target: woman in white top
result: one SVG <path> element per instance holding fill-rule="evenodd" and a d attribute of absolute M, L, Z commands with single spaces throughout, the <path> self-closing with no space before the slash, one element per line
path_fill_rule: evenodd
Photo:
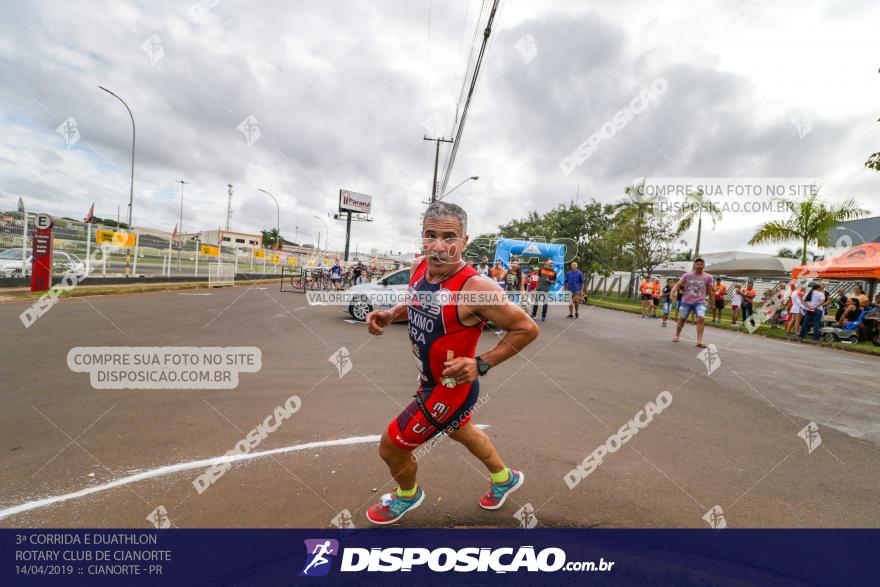
<path fill-rule="evenodd" d="M 785 330 L 787 336 L 792 332 L 799 332 L 804 309 L 802 299 L 804 293 L 796 284 L 792 284 L 793 289 L 790 293 L 789 300 L 790 304 L 788 321 Z"/>
<path fill-rule="evenodd" d="M 741 284 L 737 283 L 731 296 L 732 315 L 731 326 L 736 327 L 743 299 Z"/>
<path fill-rule="evenodd" d="M 804 317 L 802 321 L 802 325 L 798 335 L 798 340 L 802 342 L 808 331 L 812 328 L 812 337 L 814 341 L 818 342 L 820 338 L 821 321 L 823 310 L 823 306 L 827 300 L 827 297 L 823 290 L 823 284 L 815 284 L 803 298 Z"/>

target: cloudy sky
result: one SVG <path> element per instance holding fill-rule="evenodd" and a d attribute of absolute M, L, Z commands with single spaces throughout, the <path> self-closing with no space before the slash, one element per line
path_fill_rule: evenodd
<path fill-rule="evenodd" d="M 256 188 L 271 190 L 280 200 L 282 234 L 308 242 L 328 224 L 332 243 L 341 246 L 345 227 L 332 219 L 341 187 L 373 195 L 374 222 L 354 225 L 360 248 L 408 249 L 431 185 L 434 147 L 421 139 L 426 132 L 451 132 L 464 70 L 481 7 L 478 1 L 319 2 L 182 0 L 174 2 L 5 2 L 0 11 L 0 209 L 13 209 L 21 195 L 29 210 L 81 218 L 94 201 L 97 216 L 127 215 L 132 127 L 122 104 L 96 87 L 102 84 L 128 101 L 138 126 L 133 224 L 169 230 L 179 221 L 179 178 L 193 182 L 185 187 L 184 230 L 209 229 L 225 224 L 227 183 L 234 184 L 232 227 L 249 232 L 275 225 L 276 206 Z M 862 167 L 867 155 L 880 149 L 878 43 L 879 4 L 874 0 L 650 2 L 539 2 L 503 0 L 449 186 L 471 175 L 480 175 L 448 197 L 469 210 L 471 235 L 493 230 L 498 224 L 575 199 L 620 200 L 624 187 L 640 177 L 671 178 L 685 185 L 707 178 L 726 192 L 716 199 L 729 204 L 723 223 L 704 236 L 703 251 L 742 249 L 755 227 L 775 214 L 741 211 L 746 200 L 767 201 L 766 193 L 753 197 L 727 195 L 731 184 L 797 184 L 814 177 L 829 200 L 854 197 L 874 215 L 880 214 L 880 175 Z M 593 150 L 566 174 L 559 163 L 616 117 Z M 259 136 L 250 143 L 239 127 L 249 116 L 256 120 Z M 73 118 L 78 135 L 57 131 Z"/>

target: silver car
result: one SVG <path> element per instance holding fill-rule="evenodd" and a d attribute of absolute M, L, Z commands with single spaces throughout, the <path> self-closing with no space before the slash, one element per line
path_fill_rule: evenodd
<path fill-rule="evenodd" d="M 22 247 L 6 249 L 0 252 L 0 276 L 4 277 L 25 276 L 31 274 L 33 256 L 28 254 L 25 261 L 22 260 Z M 85 265 L 76 255 L 62 251 L 53 251 L 53 274 L 72 272 L 79 273 L 84 273 L 86 269 Z"/>
<path fill-rule="evenodd" d="M 355 285 L 346 290 L 346 294 L 349 300 L 349 305 L 343 310 L 356 320 L 365 321 L 367 314 L 374 309 L 391 309 L 405 299 L 405 293 L 407 292 L 411 273 L 410 268 L 404 268 L 388 274 L 381 278 L 370 283 Z M 397 295 L 399 291 L 399 302 Z"/>

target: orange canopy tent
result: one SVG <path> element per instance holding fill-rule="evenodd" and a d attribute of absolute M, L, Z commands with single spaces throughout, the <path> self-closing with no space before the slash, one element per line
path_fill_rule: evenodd
<path fill-rule="evenodd" d="M 797 278 L 803 274 L 810 277 L 832 279 L 880 279 L 880 243 L 866 243 L 853 248 L 834 258 L 796 267 L 792 271 L 793 278 Z"/>

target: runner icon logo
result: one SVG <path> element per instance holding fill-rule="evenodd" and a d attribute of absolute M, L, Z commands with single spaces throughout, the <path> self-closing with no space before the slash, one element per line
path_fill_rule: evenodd
<path fill-rule="evenodd" d="M 703 362 L 707 369 L 707 375 L 711 375 L 717 368 L 721 366 L 721 359 L 717 348 L 715 344 L 709 344 L 707 348 L 704 349 L 698 354 L 698 358 Z"/>
<path fill-rule="evenodd" d="M 339 378 L 341 378 L 351 370 L 352 364 L 349 351 L 345 346 L 342 346 L 332 355 L 328 358 L 328 362 L 330 362 L 336 366 L 339 374 Z"/>
<path fill-rule="evenodd" d="M 719 505 L 716 505 L 703 516 L 703 520 L 708 524 L 710 528 L 717 529 L 723 529 L 727 527 L 726 521 L 723 510 Z"/>
<path fill-rule="evenodd" d="M 537 525 L 538 521 L 537 517 L 535 515 L 535 510 L 531 503 L 526 503 L 512 516 L 519 521 L 521 529 L 532 529 Z"/>
<path fill-rule="evenodd" d="M 336 527 L 342 529 L 350 529 L 355 528 L 353 521 L 352 515 L 348 509 L 343 509 L 331 520 L 331 524 Z"/>
<path fill-rule="evenodd" d="M 329 539 L 304 539 L 306 549 L 307 557 L 306 563 L 299 576 L 323 576 L 327 575 L 331 567 L 332 558 L 337 557 L 339 550 L 339 544 L 337 540 Z"/>
<path fill-rule="evenodd" d="M 811 421 L 797 434 L 806 442 L 808 449 L 808 454 L 811 453 L 820 446 L 822 441 L 817 424 Z"/>

